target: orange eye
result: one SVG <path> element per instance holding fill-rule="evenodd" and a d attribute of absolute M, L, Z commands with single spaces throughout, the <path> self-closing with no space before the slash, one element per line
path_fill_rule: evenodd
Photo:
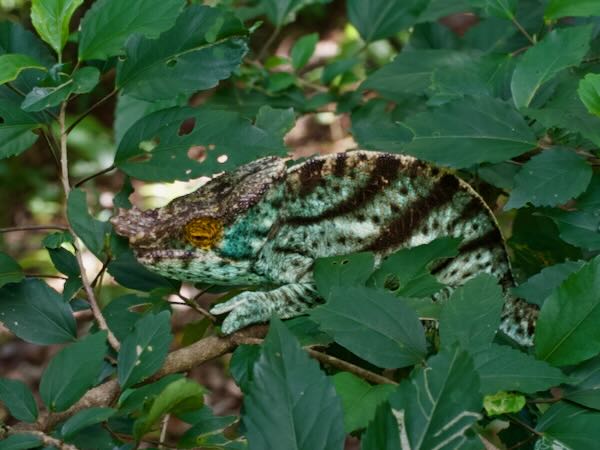
<path fill-rule="evenodd" d="M 207 217 L 193 219 L 185 226 L 184 231 L 185 238 L 194 246 L 204 249 L 209 249 L 213 247 L 221 240 L 223 232 L 223 225 L 219 220 Z"/>

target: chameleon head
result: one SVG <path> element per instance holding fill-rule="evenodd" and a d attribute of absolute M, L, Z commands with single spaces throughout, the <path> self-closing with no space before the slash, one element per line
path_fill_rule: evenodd
<path fill-rule="evenodd" d="M 214 277 L 204 276 L 201 272 L 230 263 L 235 266 L 235 261 L 229 261 L 219 253 L 228 226 L 258 202 L 277 181 L 285 176 L 286 171 L 285 160 L 275 157 L 267 157 L 242 166 L 232 172 L 225 172 L 215 177 L 192 193 L 175 199 L 163 207 L 144 211 L 134 208 L 128 210 L 120 209 L 117 215 L 110 219 L 116 233 L 127 238 L 139 261 L 149 268 L 167 276 L 195 281 L 214 282 Z"/>

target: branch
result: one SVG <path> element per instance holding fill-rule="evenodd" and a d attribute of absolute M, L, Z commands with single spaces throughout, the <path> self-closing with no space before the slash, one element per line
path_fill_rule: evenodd
<path fill-rule="evenodd" d="M 81 247 L 76 237 L 73 242 L 76 258 L 80 271 L 81 280 L 89 301 L 93 314 L 100 329 L 107 331 L 107 336 L 109 343 L 114 350 L 118 352 L 120 348 L 120 343 L 108 327 L 107 323 L 100 309 L 94 292 L 87 275 L 83 261 Z M 69 179 L 67 146 L 68 130 L 66 130 L 66 110 L 67 102 L 62 102 L 60 109 L 59 117 L 60 133 L 60 151 L 61 173 L 61 179 L 67 202 L 71 189 Z M 69 229 L 74 236 L 77 236 L 70 224 Z"/>
<path fill-rule="evenodd" d="M 269 48 L 273 43 L 275 41 L 281 30 L 281 26 L 277 26 L 259 51 L 257 58 L 259 61 L 262 60 Z"/>
<path fill-rule="evenodd" d="M 65 226 L 60 225 L 56 225 L 31 225 L 10 227 L 4 228 L 0 228 L 0 233 L 14 232 L 23 231 L 46 231 L 51 230 L 66 231 L 70 229 Z"/>
<path fill-rule="evenodd" d="M 29 431 L 20 431 L 7 427 L 6 435 L 8 436 L 12 435 L 23 434 L 23 433 L 33 435 L 39 438 L 44 445 L 54 447 L 60 450 L 79 450 L 75 445 L 68 444 L 63 441 L 48 435 L 41 431 L 33 430 Z"/>
<path fill-rule="evenodd" d="M 232 351 L 247 338 L 260 338 L 265 336 L 268 329 L 267 325 L 255 325 L 239 331 L 232 335 L 223 337 L 213 336 L 202 339 L 191 345 L 177 350 L 169 354 L 162 368 L 152 377 L 147 381 L 154 381 L 170 374 L 188 371 L 194 367 Z M 66 411 L 52 414 L 41 414 L 35 426 L 36 429 L 45 430 L 50 430 L 58 423 L 67 419 L 82 410 L 92 407 L 105 407 L 111 405 L 117 398 L 121 391 L 117 380 L 113 379 L 90 390 L 74 405 Z"/>

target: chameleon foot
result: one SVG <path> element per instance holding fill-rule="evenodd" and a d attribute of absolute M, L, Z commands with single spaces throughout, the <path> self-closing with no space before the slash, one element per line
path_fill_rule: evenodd
<path fill-rule="evenodd" d="M 289 318 L 301 314 L 314 303 L 316 296 L 313 286 L 304 284 L 289 284 L 268 292 L 254 291 L 246 291 L 223 303 L 215 305 L 209 312 L 216 315 L 229 313 L 222 324 L 221 329 L 224 334 L 230 334 L 242 328 L 251 324 L 268 321 L 274 313 L 281 318 Z"/>

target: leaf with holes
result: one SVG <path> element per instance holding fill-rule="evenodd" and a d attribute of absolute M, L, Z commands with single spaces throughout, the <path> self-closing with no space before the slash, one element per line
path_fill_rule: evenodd
<path fill-rule="evenodd" d="M 118 359 L 118 376 L 119 382 L 123 389 L 129 387 L 153 374 L 161 367 L 166 357 L 171 341 L 173 337 L 170 332 L 170 314 L 167 310 L 156 315 L 148 314 L 136 322 L 133 332 L 123 341 Z"/>
<path fill-rule="evenodd" d="M 175 26 L 155 39 L 148 39 L 141 36 L 135 36 L 128 40 L 125 49 L 125 59 L 119 63 L 117 71 L 117 86 L 122 88 L 123 94 L 150 101 L 171 99 L 178 94 L 189 94 L 216 86 L 220 80 L 228 78 L 239 65 L 247 50 L 246 39 L 247 31 L 240 20 L 234 14 L 218 9 L 197 5 L 187 8 L 177 20 Z"/>
<path fill-rule="evenodd" d="M 100 0 L 95 2 L 82 19 L 79 43 L 79 60 L 104 59 L 121 53 L 123 45 L 130 36 L 136 34 L 150 38 L 155 38 L 162 32 L 172 27 L 185 3 L 184 0 Z"/>
<path fill-rule="evenodd" d="M 579 64 L 589 49 L 592 30 L 590 25 L 556 29 L 552 31 L 522 56 L 516 66 L 512 79 L 511 86 L 514 103 L 518 108 L 529 107 L 542 86 L 562 70 Z"/>
<path fill-rule="evenodd" d="M 141 119 L 132 126 L 121 140 L 115 158 L 115 164 L 130 176 L 149 181 L 162 181 L 185 180 L 230 169 L 268 154 L 285 154 L 285 147 L 280 133 L 275 134 L 259 127 L 235 112 L 200 107 L 196 108 L 185 107 L 168 109 L 153 113 Z M 202 163 L 189 158 L 201 159 Z M 242 149 L 240 143 L 244 144 Z"/>

